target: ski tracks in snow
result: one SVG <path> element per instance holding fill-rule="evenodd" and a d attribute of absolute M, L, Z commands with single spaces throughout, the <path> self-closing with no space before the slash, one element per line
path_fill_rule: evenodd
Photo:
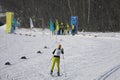
<path fill-rule="evenodd" d="M 115 74 L 113 73 L 120 69 L 120 65 L 119 65 L 115 67 L 110 70 L 102 75 L 97 79 L 94 80 L 105 80 L 110 76 L 113 74 Z"/>

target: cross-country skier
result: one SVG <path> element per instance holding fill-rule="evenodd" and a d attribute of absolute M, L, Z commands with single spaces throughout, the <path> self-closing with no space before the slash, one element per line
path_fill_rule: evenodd
<path fill-rule="evenodd" d="M 60 45 L 59 43 L 58 48 L 56 48 L 53 52 L 52 65 L 50 74 L 52 75 L 54 69 L 55 63 L 57 66 L 57 75 L 60 76 L 60 54 L 64 54 L 64 50 L 61 46 L 61 43 Z"/>

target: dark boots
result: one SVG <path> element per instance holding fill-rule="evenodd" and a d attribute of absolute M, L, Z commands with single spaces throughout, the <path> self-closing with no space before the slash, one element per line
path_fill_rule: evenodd
<path fill-rule="evenodd" d="M 60 76 L 60 74 L 61 73 L 57 72 L 57 75 Z"/>
<path fill-rule="evenodd" d="M 51 76 L 53 72 L 53 71 L 51 69 L 50 74 Z M 57 72 L 57 75 L 60 76 L 60 74 L 61 73 Z"/>
<path fill-rule="evenodd" d="M 53 71 L 51 70 L 50 74 L 52 75 Z"/>

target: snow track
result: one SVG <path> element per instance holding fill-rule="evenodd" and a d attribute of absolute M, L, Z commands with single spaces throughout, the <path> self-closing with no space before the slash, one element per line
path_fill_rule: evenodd
<path fill-rule="evenodd" d="M 113 73 L 120 69 L 120 65 L 119 65 L 115 67 L 110 70 L 101 76 L 97 79 L 95 80 L 105 80 L 110 76 L 113 74 L 115 74 Z"/>

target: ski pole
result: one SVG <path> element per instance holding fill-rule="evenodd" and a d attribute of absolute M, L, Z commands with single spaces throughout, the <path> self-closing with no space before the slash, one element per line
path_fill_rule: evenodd
<path fill-rule="evenodd" d="M 49 68 L 51 64 L 52 58 L 49 60 L 48 68 Z"/>
<path fill-rule="evenodd" d="M 64 56 L 63 54 L 63 60 L 64 72 L 66 78 L 67 76 L 67 74 L 65 69 L 67 69 L 65 67 Z"/>

